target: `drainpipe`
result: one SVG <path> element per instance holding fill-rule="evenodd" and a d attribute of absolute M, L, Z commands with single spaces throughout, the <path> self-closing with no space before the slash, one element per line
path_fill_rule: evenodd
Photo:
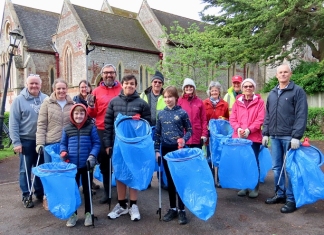
<path fill-rule="evenodd" d="M 59 65 L 59 54 L 57 51 L 55 54 L 56 64 L 57 78 L 61 77 L 60 76 Z"/>
<path fill-rule="evenodd" d="M 244 64 L 244 68 L 243 75 L 244 79 L 246 79 L 246 64 Z"/>

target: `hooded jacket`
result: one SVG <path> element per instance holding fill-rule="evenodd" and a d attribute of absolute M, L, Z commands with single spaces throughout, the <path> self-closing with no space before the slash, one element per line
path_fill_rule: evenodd
<path fill-rule="evenodd" d="M 180 106 L 188 113 L 189 117 L 192 127 L 192 135 L 190 139 L 185 143 L 189 145 L 192 144 L 200 144 L 201 138 L 203 136 L 208 137 L 207 124 L 207 120 L 206 115 L 205 108 L 201 99 L 200 99 L 196 96 L 189 98 L 183 96 L 181 97 L 180 97 L 178 101 L 178 105 Z"/>
<path fill-rule="evenodd" d="M 251 140 L 252 142 L 261 143 L 262 141 L 262 134 L 261 127 L 263 123 L 265 115 L 265 110 L 264 101 L 262 100 L 260 95 L 253 95 L 252 100 L 247 106 L 244 104 L 243 99 L 244 95 L 237 95 L 237 101 L 233 104 L 232 111 L 229 121 L 234 130 L 233 134 L 233 138 L 238 138 L 238 134 L 237 131 L 239 127 L 244 130 L 247 128 L 251 131 L 247 139 Z"/>
<path fill-rule="evenodd" d="M 290 136 L 296 139 L 301 139 L 305 132 L 307 123 L 308 111 L 307 97 L 305 91 L 301 87 L 297 85 L 291 80 L 289 84 L 286 89 L 282 89 L 282 92 L 279 96 L 278 93 L 279 88 L 277 86 L 271 90 L 267 99 L 266 110 L 266 116 L 263 129 L 263 136 Z"/>
<path fill-rule="evenodd" d="M 67 102 L 62 110 L 61 106 L 58 104 L 54 91 L 50 97 L 46 98 L 41 106 L 37 123 L 36 142 L 37 145 L 42 145 L 56 143 L 60 142 L 63 128 L 70 123 L 70 111 L 74 103 L 69 95 L 66 96 L 66 100 Z"/>
<path fill-rule="evenodd" d="M 101 82 L 99 86 L 93 90 L 92 94 L 96 97 L 95 105 L 94 108 L 88 107 L 87 110 L 88 114 L 91 118 L 95 118 L 95 123 L 97 127 L 98 130 L 103 130 L 105 129 L 104 122 L 105 117 L 107 108 L 110 102 L 114 97 L 118 96 L 120 92 L 122 89 L 121 84 L 117 81 L 115 81 L 115 86 L 111 87 L 107 87 L 104 83 L 105 82 Z"/>
<path fill-rule="evenodd" d="M 214 108 L 214 106 L 213 105 L 209 97 L 203 101 L 203 103 L 205 108 L 207 120 L 207 123 L 209 123 L 210 119 L 218 119 L 220 116 L 226 119 L 227 121 L 229 118 L 229 110 L 227 102 L 226 102 L 222 99 L 221 98 Z"/>
<path fill-rule="evenodd" d="M 97 128 L 95 126 L 88 118 L 85 105 L 80 104 L 76 104 L 71 108 L 70 115 L 70 122 L 64 129 L 62 133 L 62 138 L 60 144 L 60 154 L 63 150 L 68 153 L 68 158 L 71 163 L 75 164 L 78 168 L 82 168 L 86 167 L 86 162 L 90 154 L 97 158 L 101 146 L 99 137 L 97 132 Z M 73 112 L 77 106 L 83 107 L 85 111 L 85 116 L 82 123 L 76 123 L 73 117 Z"/>
<path fill-rule="evenodd" d="M 29 93 L 27 88 L 24 88 L 16 98 L 13 102 L 10 109 L 9 122 L 10 137 L 13 142 L 14 147 L 22 145 L 20 139 L 25 139 L 34 140 L 36 139 L 37 121 L 40 107 L 43 102 L 47 96 L 47 95 L 40 92 L 36 98 Z"/>
<path fill-rule="evenodd" d="M 134 116 L 136 114 L 140 114 L 140 117 L 148 121 L 151 125 L 151 117 L 150 108 L 148 104 L 142 99 L 140 97 L 136 91 L 130 96 L 125 96 L 123 90 L 121 90 L 120 94 L 116 97 L 111 100 L 107 109 L 105 119 L 105 128 L 103 140 L 105 148 L 109 147 L 113 147 L 114 139 L 115 136 L 114 123 L 118 114 L 130 116 Z"/>

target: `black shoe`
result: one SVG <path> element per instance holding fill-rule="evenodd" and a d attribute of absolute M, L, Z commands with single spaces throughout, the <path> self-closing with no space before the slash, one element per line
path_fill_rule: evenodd
<path fill-rule="evenodd" d="M 276 195 L 275 196 L 271 198 L 267 198 L 265 202 L 267 204 L 271 204 L 284 203 L 286 202 L 286 198 L 284 197 L 280 197 Z"/>
<path fill-rule="evenodd" d="M 163 221 L 168 222 L 174 219 L 178 216 L 178 214 L 177 210 L 169 209 L 166 215 L 163 216 Z"/>
<path fill-rule="evenodd" d="M 43 202 L 43 199 L 44 195 L 36 195 L 36 199 L 41 202 Z"/>
<path fill-rule="evenodd" d="M 102 204 L 108 203 L 109 199 L 109 197 L 105 192 L 103 196 L 99 201 L 99 203 Z"/>
<path fill-rule="evenodd" d="M 187 224 L 188 221 L 187 220 L 185 211 L 181 211 L 180 209 L 179 214 L 178 223 L 181 225 Z"/>
<path fill-rule="evenodd" d="M 92 189 L 96 190 L 101 188 L 100 187 L 100 186 L 96 184 L 93 182 L 92 183 Z"/>
<path fill-rule="evenodd" d="M 288 201 L 287 201 L 283 207 L 282 207 L 280 211 L 282 212 L 280 213 L 290 213 L 294 212 L 297 208 L 296 207 L 296 203 Z"/>
<path fill-rule="evenodd" d="M 31 198 L 30 201 L 28 195 L 27 197 L 23 197 L 22 201 L 25 208 L 33 208 L 34 206 L 34 204 Z"/>
<path fill-rule="evenodd" d="M 161 187 L 162 189 L 167 190 L 168 190 L 168 186 L 167 186 L 164 184 L 162 184 Z"/>

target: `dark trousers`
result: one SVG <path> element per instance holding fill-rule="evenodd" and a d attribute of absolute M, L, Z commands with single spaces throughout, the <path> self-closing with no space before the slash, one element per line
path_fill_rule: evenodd
<path fill-rule="evenodd" d="M 109 180 L 110 176 L 109 178 L 110 164 L 111 164 L 110 157 L 111 155 L 112 157 L 112 149 L 110 150 L 111 152 L 110 156 L 109 156 L 107 155 L 105 147 L 103 141 L 104 130 L 97 130 L 101 143 L 101 147 L 100 151 L 98 155 L 98 160 L 100 164 L 100 169 L 103 176 L 103 183 L 105 194 L 107 197 L 109 194 L 110 184 Z"/>
<path fill-rule="evenodd" d="M 77 171 L 76 177 L 75 177 L 78 187 L 80 186 L 80 177 L 81 179 L 83 190 L 84 197 L 85 209 L 85 213 L 90 212 L 90 201 L 89 188 L 88 181 L 87 168 L 79 168 Z M 77 214 L 77 210 L 75 213 Z"/>
<path fill-rule="evenodd" d="M 255 155 L 258 169 L 258 170 L 260 174 L 259 159 L 258 157 L 259 155 L 261 145 L 261 143 L 259 143 L 253 142 L 251 147 L 252 147 L 253 150 Z"/>
<path fill-rule="evenodd" d="M 183 210 L 184 210 L 184 205 L 180 197 L 176 191 L 176 189 L 172 178 L 171 175 L 167 162 L 163 157 L 163 164 L 164 168 L 168 183 L 168 192 L 170 204 L 170 208 L 176 208 L 176 198 L 178 198 L 178 209 Z M 162 156 L 164 156 L 168 153 L 177 150 L 178 148 L 177 146 L 173 147 L 163 147 L 162 145 Z"/>

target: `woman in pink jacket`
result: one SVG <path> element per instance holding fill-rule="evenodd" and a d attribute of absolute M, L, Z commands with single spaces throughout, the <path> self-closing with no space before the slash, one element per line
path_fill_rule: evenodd
<path fill-rule="evenodd" d="M 190 139 L 186 142 L 187 146 L 192 148 L 195 147 L 202 148 L 202 144 L 207 141 L 208 132 L 207 131 L 207 120 L 205 110 L 203 103 L 201 99 L 197 97 L 196 92 L 196 86 L 193 80 L 189 78 L 185 78 L 182 88 L 183 92 L 182 96 L 178 99 L 178 105 L 188 113 L 189 117 L 192 127 L 192 135 Z"/>
<path fill-rule="evenodd" d="M 260 148 L 262 141 L 262 134 L 261 127 L 263 123 L 265 115 L 265 109 L 264 102 L 259 95 L 253 94 L 256 88 L 256 84 L 253 79 L 248 78 L 243 81 L 241 85 L 243 94 L 238 96 L 232 108 L 232 112 L 229 119 L 230 123 L 234 130 L 233 138 L 243 138 L 248 139 L 252 141 L 252 148 L 255 154 L 256 159 L 259 169 L 259 164 L 258 157 Z M 251 190 L 243 189 L 238 192 L 238 196 L 243 196 L 247 195 L 251 198 L 255 198 L 258 196 L 259 182 L 255 189 Z"/>

